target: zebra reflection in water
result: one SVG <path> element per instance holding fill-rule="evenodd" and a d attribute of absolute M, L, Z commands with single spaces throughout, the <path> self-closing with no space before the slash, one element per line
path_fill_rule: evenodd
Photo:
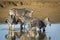
<path fill-rule="evenodd" d="M 32 27 L 31 31 L 30 29 L 28 33 L 23 34 L 20 38 L 20 40 L 50 40 L 52 38 L 49 37 L 48 39 L 45 32 L 41 32 L 37 31 L 35 27 Z"/>

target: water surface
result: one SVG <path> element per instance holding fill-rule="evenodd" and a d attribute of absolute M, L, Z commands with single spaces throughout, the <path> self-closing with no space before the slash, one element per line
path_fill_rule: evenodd
<path fill-rule="evenodd" d="M 47 25 L 46 30 L 45 28 L 46 32 L 45 31 L 46 35 L 46 36 L 51 38 L 51 40 L 60 40 L 60 24 L 52 24 L 51 27 Z M 9 29 L 8 24 L 0 24 L 0 40 L 6 40 L 5 37 L 6 34 L 8 34 L 8 27 Z M 19 23 L 18 25 L 15 25 L 15 28 L 20 28 L 20 27 Z"/>

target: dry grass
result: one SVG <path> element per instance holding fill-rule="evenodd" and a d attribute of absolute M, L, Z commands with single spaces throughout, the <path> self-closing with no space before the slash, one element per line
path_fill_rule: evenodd
<path fill-rule="evenodd" d="M 49 2 L 51 3 L 47 2 L 31 2 L 27 3 L 29 2 L 25 3 L 24 1 L 24 5 L 21 6 L 19 3 L 17 6 L 10 5 L 6 4 L 9 5 L 3 8 L 0 8 L 0 23 L 4 23 L 4 22 L 8 15 L 10 7 L 11 8 L 29 8 L 33 10 L 34 12 L 33 13 L 33 17 L 36 17 L 40 19 L 44 19 L 45 17 L 49 17 L 50 18 L 52 23 L 59 23 L 60 21 L 60 3 L 59 2 L 57 3 L 53 2 L 55 3 Z"/>

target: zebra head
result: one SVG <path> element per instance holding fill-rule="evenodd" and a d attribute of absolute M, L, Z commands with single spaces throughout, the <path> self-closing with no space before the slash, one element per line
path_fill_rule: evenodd
<path fill-rule="evenodd" d="M 44 19 L 45 26 L 46 25 L 47 25 L 51 26 L 51 22 L 49 18 L 48 17 Z"/>
<path fill-rule="evenodd" d="M 9 10 L 9 15 L 15 15 L 15 11 L 14 8 L 13 8 Z"/>

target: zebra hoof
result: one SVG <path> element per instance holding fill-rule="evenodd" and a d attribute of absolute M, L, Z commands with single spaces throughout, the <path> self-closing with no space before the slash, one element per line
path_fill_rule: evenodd
<path fill-rule="evenodd" d="M 45 32 L 45 29 L 43 29 L 43 32 Z"/>

